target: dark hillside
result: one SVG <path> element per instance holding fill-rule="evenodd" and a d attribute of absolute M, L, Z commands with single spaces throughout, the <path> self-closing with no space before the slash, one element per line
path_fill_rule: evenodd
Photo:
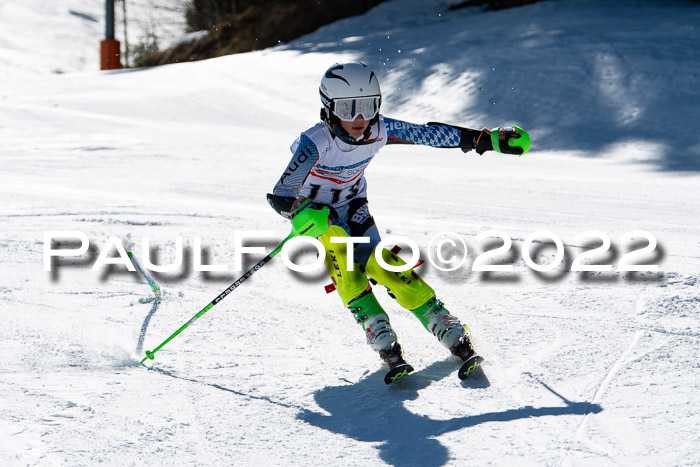
<path fill-rule="evenodd" d="M 239 8 L 235 13 L 223 15 L 223 19 L 210 29 L 206 37 L 179 45 L 172 49 L 158 52 L 145 56 L 138 65 L 149 66 L 206 59 L 229 54 L 259 50 L 289 41 L 314 31 L 324 25 L 346 17 L 362 14 L 385 0 L 304 0 L 300 1 L 266 0 L 257 2 L 238 2 Z M 204 24 L 195 22 L 195 26 Z"/>

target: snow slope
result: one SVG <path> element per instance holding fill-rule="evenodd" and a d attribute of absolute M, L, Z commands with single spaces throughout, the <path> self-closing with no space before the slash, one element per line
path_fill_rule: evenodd
<path fill-rule="evenodd" d="M 364 16 L 341 21 L 278 49 L 152 69 L 54 74 L 24 71 L 5 75 L 0 90 L 0 243 L 4 250 L 0 263 L 0 457 L 4 464 L 137 465 L 383 465 L 552 464 L 696 465 L 700 460 L 699 258 L 697 134 L 690 125 L 698 115 L 697 34 L 700 6 L 690 1 L 618 2 L 615 10 L 602 0 L 547 2 L 491 14 L 475 9 L 448 12 L 448 2 L 389 1 Z M 149 371 L 133 365 L 144 356 L 134 351 L 146 320 L 145 349 L 153 349 L 238 277 L 233 268 L 234 232 L 273 229 L 278 237 L 251 243 L 271 249 L 290 231 L 287 223 L 268 208 L 264 198 L 288 163 L 290 143 L 317 118 L 319 77 L 332 61 L 357 57 L 376 68 L 385 92 L 384 114 L 417 122 L 444 121 L 475 127 L 517 124 L 532 131 L 534 149 L 523 158 L 416 147 L 386 147 L 367 172 L 372 210 L 382 233 L 413 238 L 428 257 L 430 238 L 443 231 L 458 233 L 469 245 L 469 261 L 455 272 L 442 272 L 426 264 L 419 270 L 452 312 L 469 325 L 486 363 L 474 379 L 461 384 L 454 375 L 459 365 L 414 318 L 377 289 L 416 373 L 386 388 L 381 364 L 336 296 L 324 294 L 325 272 L 295 275 L 276 259 L 156 354 Z M 597 245 L 576 235 L 593 229 L 611 237 L 614 251 L 596 259 L 615 265 L 632 244 L 618 237 L 639 228 L 653 233 L 660 246 L 640 261 L 659 264 L 659 273 L 576 273 L 568 271 L 574 256 Z M 174 273 L 152 274 L 163 290 L 163 301 L 152 314 L 151 291 L 140 276 L 117 266 L 89 269 L 110 237 L 118 237 L 142 262 L 142 237 L 150 237 L 159 265 L 173 261 L 176 237 L 184 237 L 187 264 Z M 567 257 L 557 270 L 539 275 L 526 266 L 519 251 L 527 235 L 546 228 L 563 239 Z M 93 249 L 47 273 L 42 269 L 45 230 L 80 230 L 88 236 Z M 514 274 L 471 272 L 475 256 L 487 247 L 474 237 L 495 228 L 513 239 Z M 227 272 L 192 273 L 194 237 L 202 237 L 205 261 L 229 267 Z M 552 261 L 555 249 L 545 241 L 535 250 L 540 262 Z"/>
<path fill-rule="evenodd" d="M 36 74 L 100 70 L 100 42 L 105 36 L 105 0 L 64 0 L 47 2 L 42 0 L 1 0 L 0 8 L 0 75 L 18 77 Z M 176 0 L 125 0 L 127 7 L 127 20 L 126 33 L 128 41 L 125 40 L 123 3 L 115 1 L 115 38 L 120 41 L 122 54 L 127 54 L 126 42 L 129 44 L 129 59 L 132 64 L 134 49 L 141 43 L 150 43 L 155 35 L 158 46 L 163 49 L 183 35 L 186 27 L 184 17 L 184 2 Z"/>

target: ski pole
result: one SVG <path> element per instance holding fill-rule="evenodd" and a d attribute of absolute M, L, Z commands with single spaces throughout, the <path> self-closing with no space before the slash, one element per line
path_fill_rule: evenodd
<path fill-rule="evenodd" d="M 155 313 L 161 301 L 161 290 L 152 278 L 147 274 L 131 251 L 127 251 L 128 256 L 141 274 L 145 279 L 153 291 L 154 296 L 147 299 L 139 299 L 139 303 L 146 303 L 153 302 L 151 309 L 146 316 L 143 323 L 140 331 L 136 348 L 136 352 L 140 354 L 143 348 L 143 344 L 148 326 L 152 317 Z"/>
<path fill-rule="evenodd" d="M 151 301 L 156 299 L 160 300 L 161 296 L 161 292 L 159 287 L 151 277 L 147 274 L 133 255 L 131 251 L 128 251 L 127 254 L 130 259 L 137 269 L 142 275 L 144 277 L 154 293 L 155 297 L 154 299 L 148 300 Z"/>
<path fill-rule="evenodd" d="M 140 362 L 141 366 L 148 359 L 153 360 L 155 353 L 182 332 L 190 325 L 227 296 L 280 252 L 287 241 L 294 237 L 302 235 L 316 237 L 324 234 L 328 229 L 328 218 L 330 214 L 328 207 L 323 207 L 320 209 L 305 208 L 313 201 L 308 198 L 295 212 L 292 222 L 292 231 L 274 250 L 261 260 L 238 279 L 164 341 L 151 351 L 145 351 L 146 356 Z"/>

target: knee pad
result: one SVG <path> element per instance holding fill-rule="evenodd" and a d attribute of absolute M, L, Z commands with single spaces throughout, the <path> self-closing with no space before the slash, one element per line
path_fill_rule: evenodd
<path fill-rule="evenodd" d="M 380 266 L 375 257 L 376 249 L 367 262 L 366 271 L 368 276 L 379 284 L 385 286 L 389 290 L 389 294 L 403 307 L 409 310 L 414 310 L 424 304 L 435 295 L 434 290 L 418 276 L 412 268 L 401 272 L 394 272 L 386 270 Z M 386 249 L 382 249 L 382 257 L 385 262 L 392 266 L 402 266 L 406 264 L 401 258 Z"/>
<path fill-rule="evenodd" d="M 330 239 L 333 237 L 349 237 L 348 233 L 341 227 L 336 225 L 331 225 L 327 232 L 318 239 L 324 247 L 326 252 L 325 265 L 328 272 L 344 305 L 348 306 L 349 302 L 363 293 L 369 285 L 367 277 L 358 265 L 354 263 L 354 271 L 348 271 L 348 258 L 347 245 L 342 243 L 331 243 Z"/>

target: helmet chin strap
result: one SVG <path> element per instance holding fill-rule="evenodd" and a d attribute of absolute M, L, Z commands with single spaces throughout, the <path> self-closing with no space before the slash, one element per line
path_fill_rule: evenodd
<path fill-rule="evenodd" d="M 371 134 L 372 126 L 378 123 L 379 118 L 379 114 L 370 120 L 369 124 L 365 130 L 361 140 L 353 137 L 343 129 L 338 118 L 334 116 L 329 116 L 325 109 L 321 109 L 321 119 L 325 122 L 331 133 L 345 143 L 353 145 L 362 145 L 371 144 L 375 142 L 378 138 L 368 139 Z"/>

